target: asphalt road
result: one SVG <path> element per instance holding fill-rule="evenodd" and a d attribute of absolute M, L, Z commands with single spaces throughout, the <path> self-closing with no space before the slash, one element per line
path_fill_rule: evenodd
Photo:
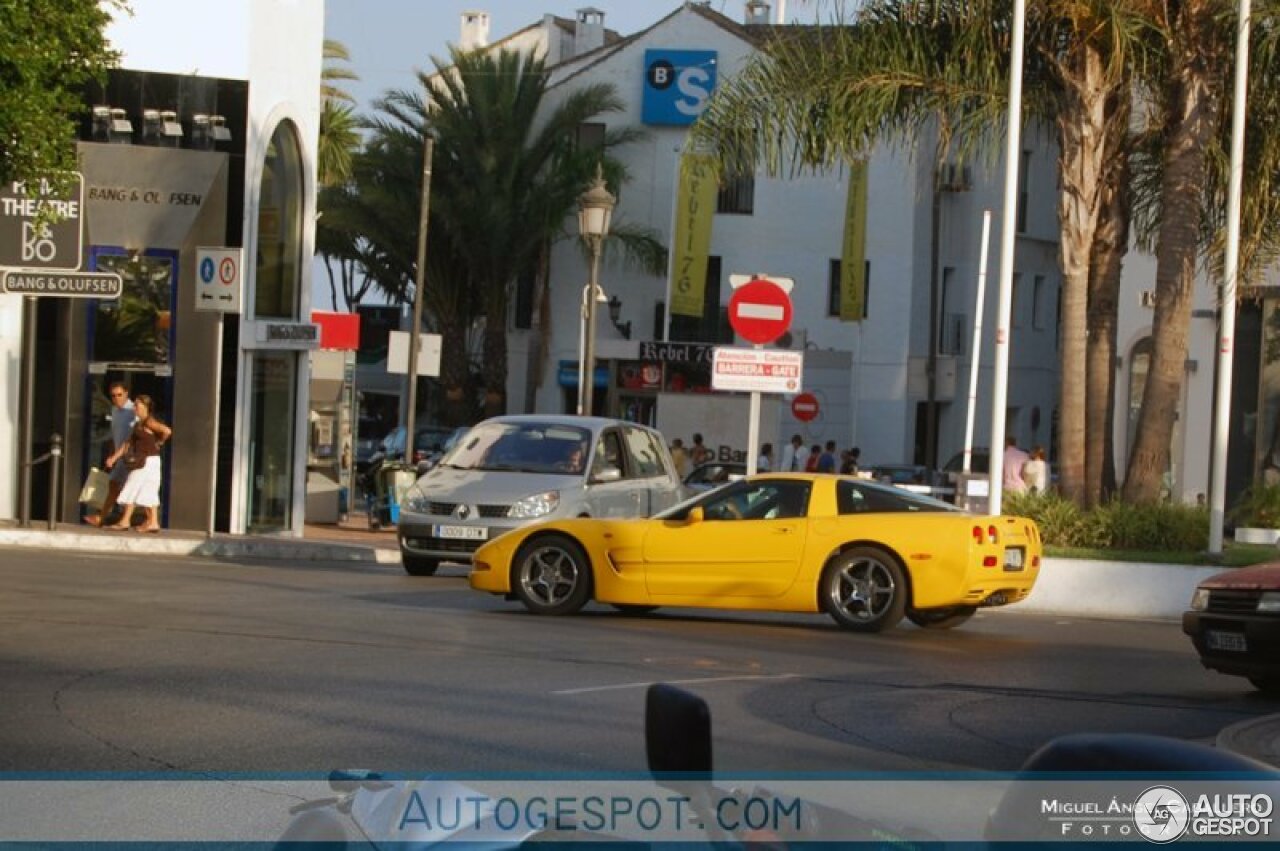
<path fill-rule="evenodd" d="M 717 769 L 743 772 L 968 769 L 1010 769 L 1054 735 L 1088 731 L 1149 732 L 1208 742 L 1225 725 L 1280 709 L 1238 680 L 1203 671 L 1176 624 L 1066 620 L 1017 614 L 1016 609 L 984 612 L 956 631 L 932 632 L 905 625 L 880 637 L 842 633 L 826 618 L 673 610 L 635 618 L 596 606 L 573 618 L 527 616 L 518 604 L 469 591 L 462 568 L 446 568 L 435 578 L 410 578 L 393 565 L 241 563 L 0 549 L 0 770 L 316 772 L 351 766 L 403 772 L 628 771 L 644 769 L 643 688 L 653 680 L 682 683 L 712 704 Z"/>

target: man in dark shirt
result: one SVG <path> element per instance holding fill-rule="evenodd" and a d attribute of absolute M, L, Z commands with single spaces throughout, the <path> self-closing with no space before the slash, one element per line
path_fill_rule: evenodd
<path fill-rule="evenodd" d="M 837 469 L 836 444 L 834 440 L 828 440 L 825 445 L 825 449 L 820 456 L 816 468 L 816 472 L 823 473 L 836 473 Z"/>

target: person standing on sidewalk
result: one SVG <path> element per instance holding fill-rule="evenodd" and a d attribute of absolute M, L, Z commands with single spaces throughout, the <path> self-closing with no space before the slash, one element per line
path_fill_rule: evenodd
<path fill-rule="evenodd" d="M 136 418 L 133 403 L 129 397 L 129 390 L 123 382 L 116 380 L 108 384 L 108 394 L 111 404 L 111 424 L 110 429 L 111 441 L 108 457 L 130 439 Z M 94 515 L 87 515 L 83 520 L 90 525 L 99 526 L 109 522 L 129 472 L 123 465 L 111 467 L 107 497 L 98 513 Z"/>

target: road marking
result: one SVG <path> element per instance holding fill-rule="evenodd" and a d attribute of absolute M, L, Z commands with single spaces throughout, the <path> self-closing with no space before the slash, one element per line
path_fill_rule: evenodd
<path fill-rule="evenodd" d="M 724 682 L 743 681 L 778 680 L 797 678 L 798 674 L 787 673 L 778 675 L 746 675 L 677 680 L 664 680 L 644 681 L 603 686 L 558 690 L 550 693 L 557 695 L 569 695 L 640 688 L 646 688 L 659 682 L 671 685 L 697 685 Z"/>

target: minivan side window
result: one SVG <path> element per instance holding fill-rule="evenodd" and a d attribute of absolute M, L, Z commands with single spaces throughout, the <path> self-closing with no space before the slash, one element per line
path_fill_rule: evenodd
<path fill-rule="evenodd" d="M 628 427 L 625 431 L 627 447 L 634 464 L 634 478 L 648 478 L 662 475 L 664 471 L 661 452 L 648 432 L 638 428 Z"/>

